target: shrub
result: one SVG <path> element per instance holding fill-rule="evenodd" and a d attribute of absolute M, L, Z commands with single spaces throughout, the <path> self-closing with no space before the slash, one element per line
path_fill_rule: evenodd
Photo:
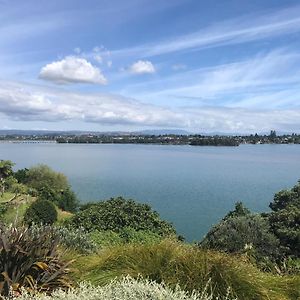
<path fill-rule="evenodd" d="M 286 255 L 300 258 L 300 182 L 291 189 L 289 190 L 284 190 L 279 192 L 275 194 L 274 199 L 272 203 L 270 203 L 270 207 L 273 211 L 270 215 L 269 219 L 272 231 L 278 237 Z"/>
<path fill-rule="evenodd" d="M 149 231 L 137 231 L 131 228 L 127 227 L 123 229 L 118 233 L 113 231 L 93 231 L 90 235 L 93 241 L 100 247 L 108 247 L 130 243 L 139 244 L 148 244 L 160 242 L 162 238 L 159 234 Z"/>
<path fill-rule="evenodd" d="M 67 275 L 68 273 L 67 264 L 61 260 L 57 252 L 58 241 L 55 234 L 49 227 L 40 229 L 23 227 L 17 228 L 0 226 L 0 295 L 7 296 L 12 289 L 16 293 L 20 293 L 22 288 L 39 291 L 50 292 L 57 288 L 66 288 L 70 287 L 70 281 Z"/>
<path fill-rule="evenodd" d="M 21 183 L 26 184 L 26 183 L 28 180 L 28 173 L 29 169 L 27 168 L 23 168 L 25 169 L 20 169 L 15 172 L 14 172 L 13 176 L 16 178 L 19 183 Z"/>
<path fill-rule="evenodd" d="M 68 188 L 61 193 L 56 202 L 57 206 L 63 210 L 66 211 L 72 212 L 76 212 L 77 209 L 79 205 L 79 201 L 77 198 L 76 194 L 69 188 Z"/>
<path fill-rule="evenodd" d="M 25 181 L 28 186 L 36 191 L 39 199 L 52 201 L 54 203 L 60 208 L 67 211 L 74 212 L 76 211 L 79 204 L 79 202 L 75 194 L 71 189 L 67 179 L 65 175 L 54 171 L 46 165 L 37 165 L 39 166 L 33 167 L 26 171 L 26 177 Z"/>
<path fill-rule="evenodd" d="M 97 250 L 97 244 L 92 240 L 91 235 L 82 229 L 74 229 L 63 227 L 54 227 L 54 229 L 59 238 L 61 244 L 70 249 L 70 248 L 75 250 L 81 253 L 86 254 L 94 252 Z"/>
<path fill-rule="evenodd" d="M 277 258 L 278 254 L 279 241 L 270 231 L 270 227 L 268 221 L 259 215 L 244 215 L 246 216 L 232 217 L 220 222 L 219 224 L 213 227 L 199 244 L 202 247 L 224 251 L 230 253 L 240 253 L 246 250 L 252 250 L 253 254 L 259 259 L 265 257 Z"/>
<path fill-rule="evenodd" d="M 243 203 L 239 201 L 240 202 L 236 202 L 234 210 L 229 212 L 223 219 L 224 221 L 230 218 L 246 216 L 249 216 L 251 213 L 249 209 L 245 207 L 244 207 Z"/>
<path fill-rule="evenodd" d="M 277 237 L 278 237 L 283 248 L 284 253 L 289 256 L 292 256 L 300 258 L 300 207 L 295 206 L 290 204 L 287 208 L 278 210 L 271 213 L 269 218 L 272 230 Z"/>
<path fill-rule="evenodd" d="M 37 200 L 30 205 L 26 211 L 24 217 L 24 221 L 29 225 L 34 224 L 32 223 L 39 224 L 53 224 L 56 220 L 57 222 L 57 211 L 53 203 L 47 200 Z"/>
<path fill-rule="evenodd" d="M 80 300 L 114 300 L 118 299 L 127 300 L 162 300 L 160 299 L 169 300 L 211 300 L 211 298 L 208 291 L 203 291 L 203 293 L 195 293 L 189 294 L 186 292 L 179 289 L 178 287 L 174 290 L 172 290 L 163 284 L 158 284 L 154 282 L 141 279 L 137 280 L 129 277 L 126 277 L 119 281 L 114 281 L 102 287 L 96 287 L 82 283 L 79 288 L 70 290 L 66 292 L 61 291 L 57 291 L 52 294 L 52 296 L 41 295 L 35 296 L 29 294 L 16 298 L 19 300 Z"/>
<path fill-rule="evenodd" d="M 53 171 L 50 167 L 41 164 L 31 168 L 26 172 L 27 180 L 26 179 L 26 184 L 31 187 L 37 189 L 35 190 L 40 190 L 44 188 L 45 186 L 50 187 L 55 190 L 58 191 L 67 189 L 69 186 L 68 181 L 65 175 L 64 174 Z"/>
<path fill-rule="evenodd" d="M 168 235 L 175 234 L 175 230 L 172 225 L 160 219 L 159 214 L 151 209 L 150 205 L 137 203 L 133 200 L 127 200 L 121 197 L 117 198 L 112 198 L 106 201 L 96 203 L 81 211 L 74 215 L 74 217 L 70 219 L 70 225 L 76 228 L 81 227 L 88 231 L 99 230 L 97 231 L 109 230 L 117 232 L 121 232 L 124 228 L 129 227 L 135 230 L 147 230 L 162 235 Z"/>

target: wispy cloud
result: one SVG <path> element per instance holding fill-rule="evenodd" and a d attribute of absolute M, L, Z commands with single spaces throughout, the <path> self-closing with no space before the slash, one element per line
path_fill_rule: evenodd
<path fill-rule="evenodd" d="M 300 54 L 286 49 L 279 49 L 266 54 L 259 54 L 246 60 L 236 62 L 207 68 L 202 68 L 174 75 L 155 81 L 129 86 L 123 93 L 143 99 L 164 99 L 181 98 L 188 101 L 192 99 L 194 103 L 205 105 L 219 105 L 231 107 L 268 108 L 272 109 L 291 105 L 292 98 L 294 98 L 294 104 L 298 101 L 300 94 L 295 93 L 295 89 L 300 83 L 300 73 L 299 69 L 300 61 Z M 272 96 L 276 96 L 272 101 Z"/>
<path fill-rule="evenodd" d="M 266 13 L 262 14 L 248 15 L 218 23 L 214 25 L 203 28 L 198 31 L 184 35 L 178 36 L 168 40 L 156 41 L 152 44 L 145 44 L 134 47 L 112 51 L 112 54 L 116 56 L 126 56 L 149 57 L 176 52 L 222 46 L 243 43 L 270 38 L 282 35 L 294 33 L 300 31 L 300 5 L 279 11 Z"/>

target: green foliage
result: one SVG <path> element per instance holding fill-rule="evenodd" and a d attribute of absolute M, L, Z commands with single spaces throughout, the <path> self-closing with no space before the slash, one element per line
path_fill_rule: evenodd
<path fill-rule="evenodd" d="M 7 212 L 7 208 L 8 209 L 6 204 L 4 203 L 0 203 L 0 216 L 1 216 Z"/>
<path fill-rule="evenodd" d="M 279 239 L 282 246 L 285 250 L 285 254 L 293 256 L 300 258 L 300 182 L 290 190 L 285 190 L 281 191 L 275 195 L 272 203 L 270 203 L 270 207 L 273 211 L 269 217 L 271 228 L 274 233 Z"/>
<path fill-rule="evenodd" d="M 22 288 L 41 291 L 50 292 L 55 289 L 60 288 L 65 288 L 70 287 L 70 281 L 67 276 L 68 272 L 67 265 L 60 258 L 57 252 L 57 248 L 58 242 L 55 235 L 49 228 L 42 228 L 38 230 L 24 227 L 18 228 L 11 227 L 7 228 L 2 226 L 0 228 L 0 295 L 8 296 L 11 290 L 19 294 Z"/>
<path fill-rule="evenodd" d="M 23 168 L 25 169 L 20 169 L 15 172 L 14 173 L 13 175 L 19 183 L 27 184 L 26 183 L 28 180 L 28 173 L 29 169 L 27 168 Z"/>
<path fill-rule="evenodd" d="M 166 240 L 160 243 L 143 245 L 129 244 L 122 246 L 104 249 L 98 255 L 96 254 L 85 257 L 79 257 L 76 261 L 74 267 L 77 271 L 74 275 L 78 280 L 85 280 L 90 281 L 94 284 L 99 285 L 105 284 L 116 278 L 129 275 L 134 278 L 141 276 L 159 283 L 163 282 L 174 289 L 178 284 L 183 289 L 191 292 L 192 290 L 202 291 L 208 288 L 213 294 L 211 299 L 224 299 L 228 293 L 232 296 L 238 299 L 248 300 L 271 299 L 281 300 L 288 299 L 298 299 L 300 296 L 299 286 L 300 282 L 300 277 L 278 277 L 260 272 L 257 268 L 250 264 L 241 257 L 209 251 L 186 245 L 173 241 Z"/>
<path fill-rule="evenodd" d="M 279 210 L 275 212 L 271 213 L 269 218 L 272 230 L 279 239 L 282 246 L 283 246 L 286 255 L 291 255 L 300 258 L 300 208 L 296 206 L 290 205 L 287 208 Z"/>
<path fill-rule="evenodd" d="M 5 191 L 10 185 L 12 183 L 11 180 L 13 172 L 12 168 L 14 165 L 11 161 L 7 160 L 0 160 L 0 194 L 2 197 Z"/>
<path fill-rule="evenodd" d="M 60 226 L 61 227 L 54 227 L 53 229 L 58 236 L 61 244 L 67 248 L 69 249 L 73 249 L 81 253 L 86 254 L 94 252 L 97 250 L 97 246 L 95 242 L 93 240 L 90 234 L 86 232 L 82 229 L 73 229 Z"/>
<path fill-rule="evenodd" d="M 235 204 L 235 208 L 234 210 L 229 212 L 223 219 L 224 220 L 226 220 L 230 218 L 246 216 L 250 215 L 251 213 L 249 209 L 245 207 L 244 206 L 242 202 L 238 202 Z"/>
<path fill-rule="evenodd" d="M 65 189 L 60 195 L 60 196 L 56 202 L 58 207 L 65 211 L 73 212 L 77 212 L 76 211 L 79 205 L 79 201 L 77 198 L 75 193 L 69 188 Z"/>
<path fill-rule="evenodd" d="M 279 242 L 275 236 L 270 232 L 269 221 L 259 215 L 246 215 L 242 216 L 228 218 L 218 224 L 211 229 L 203 240 L 199 245 L 202 247 L 224 251 L 228 253 L 241 253 L 250 250 L 255 257 L 259 259 L 265 257 L 269 257 L 274 258 L 278 256 L 278 252 Z"/>
<path fill-rule="evenodd" d="M 26 178 L 25 183 L 31 188 L 37 191 L 37 195 L 39 199 L 52 201 L 54 203 L 60 208 L 67 211 L 76 212 L 79 202 L 75 194 L 71 189 L 66 176 L 60 173 L 54 171 L 46 165 L 39 165 L 31 168 L 26 172 Z"/>
<path fill-rule="evenodd" d="M 56 291 L 51 296 L 43 295 L 39 295 L 35 296 L 30 294 L 23 295 L 17 298 L 19 300 L 93 300 L 118 300 L 116 299 L 125 300 L 212 300 L 209 291 L 204 291 L 200 293 L 195 292 L 191 294 L 181 290 L 178 287 L 173 290 L 162 284 L 158 284 L 151 281 L 140 279 L 134 279 L 127 276 L 119 281 L 115 280 L 108 284 L 102 287 L 96 287 L 83 283 L 76 289 L 69 290 L 65 292 L 63 291 Z"/>
<path fill-rule="evenodd" d="M 13 165 L 15 164 L 8 160 L 0 160 L 0 179 L 4 179 L 11 176 L 13 173 L 12 167 L 15 166 Z"/>
<path fill-rule="evenodd" d="M 26 181 L 27 185 L 37 190 L 41 190 L 45 187 L 50 187 L 54 190 L 57 191 L 61 191 L 67 189 L 69 186 L 66 176 L 64 174 L 53 171 L 50 167 L 41 164 L 36 166 L 29 169 L 27 173 L 27 179 Z"/>
<path fill-rule="evenodd" d="M 54 204 L 51 202 L 47 200 L 37 200 L 30 205 L 26 211 L 24 216 L 24 220 L 28 225 L 35 224 L 53 224 L 56 220 L 57 222 L 57 211 Z"/>
<path fill-rule="evenodd" d="M 171 235 L 176 233 L 173 226 L 165 221 L 161 220 L 158 213 L 152 210 L 150 206 L 146 204 L 142 204 L 138 203 L 133 200 L 127 200 L 121 197 L 116 198 L 112 198 L 109 200 L 97 203 L 92 205 L 88 208 L 75 214 L 73 218 L 70 219 L 70 224 L 72 227 L 79 228 L 81 227 L 88 231 L 99 230 L 97 231 L 109 230 L 119 232 L 126 227 L 130 227 L 136 231 L 143 230 L 147 230 L 162 235 Z"/>
<path fill-rule="evenodd" d="M 109 231 L 95 231 L 91 232 L 91 237 L 96 244 L 100 247 L 110 247 L 118 245 L 121 245 L 129 243 L 140 244 L 148 244 L 160 242 L 162 238 L 160 235 L 154 232 L 141 230 L 139 231 L 133 229 L 129 227 L 126 227 L 119 232 Z"/>

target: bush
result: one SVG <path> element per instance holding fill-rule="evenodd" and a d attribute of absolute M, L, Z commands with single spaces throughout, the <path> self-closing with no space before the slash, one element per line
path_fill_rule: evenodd
<path fill-rule="evenodd" d="M 300 182 L 289 190 L 284 190 L 279 192 L 275 194 L 274 199 L 272 203 L 270 203 L 270 207 L 273 211 L 270 215 L 269 219 L 271 227 L 271 229 L 277 237 L 278 237 L 286 255 L 300 258 Z"/>
<path fill-rule="evenodd" d="M 279 254 L 279 241 L 270 231 L 270 227 L 267 219 L 264 218 L 259 215 L 244 215 L 246 216 L 232 217 L 220 222 L 219 224 L 213 227 L 199 244 L 202 247 L 224 251 L 228 253 L 242 253 L 250 249 L 257 259 L 268 257 L 277 258 Z"/>
<path fill-rule="evenodd" d="M 68 273 L 67 264 L 61 260 L 57 252 L 58 241 L 56 236 L 50 228 L 43 228 L 39 229 L 22 227 L 18 228 L 0 226 L 0 295 L 7 296 L 12 289 L 14 293 L 20 294 L 22 288 L 39 291 L 50 292 L 58 288 L 67 288 L 71 286 L 70 281 L 67 275 Z"/>
<path fill-rule="evenodd" d="M 52 202 L 62 209 L 67 211 L 74 212 L 76 211 L 79 204 L 79 202 L 75 194 L 71 189 L 67 179 L 65 175 L 54 171 L 46 165 L 40 165 L 31 168 L 24 172 L 26 172 L 25 182 L 30 188 L 35 190 L 39 199 L 44 200 L 48 200 Z"/>
<path fill-rule="evenodd" d="M 176 288 L 177 284 L 183 289 L 192 292 L 194 289 L 200 292 L 208 288 L 213 294 L 211 299 L 223 299 L 229 291 L 231 296 L 244 300 L 275 299 L 273 300 L 296 299 L 300 296 L 299 286 L 300 282 L 300 278 L 284 276 L 284 278 L 263 273 L 242 258 L 188 246 L 174 241 L 164 241 L 160 243 L 148 245 L 128 245 L 110 248 L 102 250 L 100 255 L 93 255 L 86 257 L 79 257 L 73 266 L 78 270 L 74 275 L 78 280 L 86 280 L 98 285 L 103 285 L 115 278 L 129 275 L 134 278 L 141 276 L 159 283 L 163 282 L 172 288 Z"/>
<path fill-rule="evenodd" d="M 45 186 L 50 187 L 56 191 L 60 191 L 69 188 L 69 184 L 67 179 L 65 175 L 64 174 L 53 171 L 50 167 L 41 164 L 31 168 L 26 172 L 26 178 L 27 176 L 26 183 L 27 185 L 38 190 L 42 190 Z"/>
<path fill-rule="evenodd" d="M 57 211 L 54 204 L 51 202 L 47 200 L 37 200 L 30 205 L 26 211 L 24 216 L 24 220 L 28 225 L 35 224 L 52 224 L 57 221 Z"/>
<path fill-rule="evenodd" d="M 50 296 L 43 295 L 33 296 L 29 294 L 17 298 L 15 299 L 22 300 L 84 300 L 114 300 L 118 299 L 127 300 L 162 300 L 160 299 L 169 300 L 212 300 L 207 290 L 202 293 L 197 293 L 189 294 L 177 288 L 173 290 L 162 284 L 158 284 L 154 282 L 140 279 L 138 280 L 127 277 L 119 281 L 114 281 L 102 287 L 96 287 L 82 283 L 77 289 L 70 290 L 66 292 L 60 291 L 55 292 Z"/>
<path fill-rule="evenodd" d="M 121 232 L 124 228 L 129 227 L 137 231 L 146 230 L 162 235 L 168 235 L 175 234 L 175 230 L 172 225 L 160 219 L 159 214 L 151 209 L 150 205 L 137 203 L 133 200 L 127 200 L 121 197 L 117 198 L 112 198 L 106 201 L 96 203 L 81 211 L 74 215 L 70 220 L 70 225 L 76 228 L 80 228 L 81 227 L 88 231 L 92 231 L 96 230 L 101 231 L 109 230 L 117 232 Z"/>
<path fill-rule="evenodd" d="M 70 249 L 73 249 L 81 253 L 86 254 L 94 252 L 97 250 L 97 244 L 92 240 L 91 235 L 82 229 L 74 229 L 63 227 L 54 227 L 54 231 L 58 236 L 61 244 L 66 247 Z"/>
<path fill-rule="evenodd" d="M 122 229 L 119 233 L 112 231 L 93 231 L 90 235 L 93 241 L 100 247 L 108 247 L 130 243 L 139 244 L 148 244 L 160 242 L 162 238 L 159 234 L 149 231 L 137 231 L 129 227 Z"/>
<path fill-rule="evenodd" d="M 68 188 L 61 193 L 56 202 L 57 206 L 63 210 L 66 211 L 72 212 L 75 213 L 79 205 L 79 201 L 77 198 L 75 193 L 69 188 Z"/>
<path fill-rule="evenodd" d="M 28 180 L 28 173 L 29 169 L 25 168 L 24 169 L 20 169 L 15 172 L 14 173 L 13 175 L 18 182 L 21 183 L 26 184 L 26 183 Z"/>

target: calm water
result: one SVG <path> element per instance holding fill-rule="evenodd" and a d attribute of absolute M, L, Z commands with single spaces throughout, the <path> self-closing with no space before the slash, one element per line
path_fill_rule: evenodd
<path fill-rule="evenodd" d="M 161 214 L 163 218 L 173 222 L 178 232 L 190 240 L 199 240 L 207 232 L 211 225 L 215 223 L 231 209 L 236 201 L 241 200 L 254 211 L 266 211 L 274 193 L 281 189 L 293 186 L 300 177 L 300 145 L 245 145 L 238 147 L 201 147 L 179 146 L 139 145 L 87 145 L 47 144 L 22 144 L 0 143 L 0 159 L 10 159 L 16 163 L 17 168 L 29 167 L 38 163 L 43 163 L 67 175 L 74 189 L 82 201 L 98 200 L 120 195 L 148 203 Z"/>

